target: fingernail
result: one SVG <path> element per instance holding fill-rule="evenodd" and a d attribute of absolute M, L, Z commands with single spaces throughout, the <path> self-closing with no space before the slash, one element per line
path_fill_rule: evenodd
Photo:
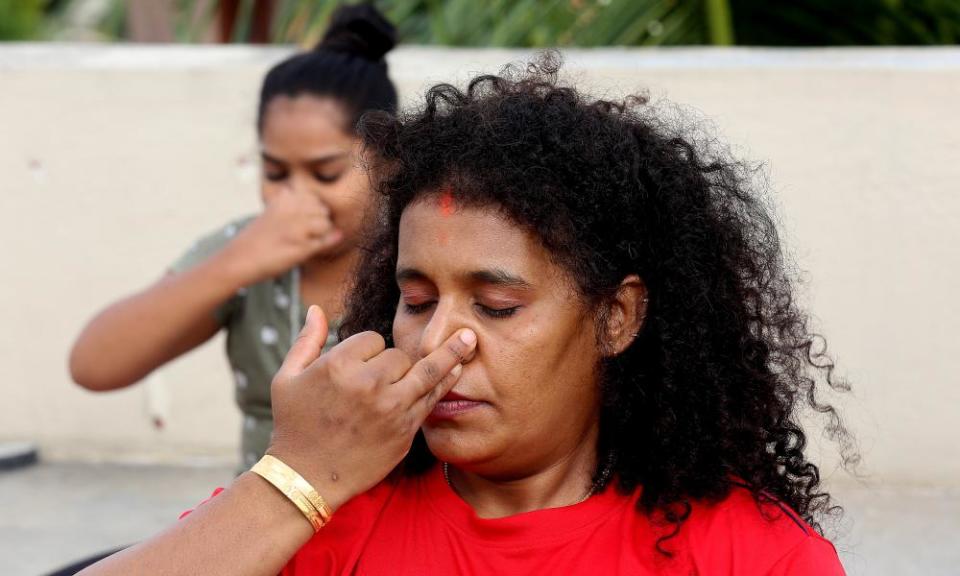
<path fill-rule="evenodd" d="M 463 365 L 458 363 L 450 370 L 450 375 L 454 378 L 458 378 L 462 372 L 463 368 Z"/>
<path fill-rule="evenodd" d="M 467 345 L 471 346 L 475 344 L 477 340 L 476 334 L 472 330 L 466 329 L 460 332 L 459 337 L 462 342 Z"/>
<path fill-rule="evenodd" d="M 309 323 L 312 317 L 315 313 L 315 311 L 316 305 L 311 305 L 308 309 L 306 317 L 305 325 Z"/>

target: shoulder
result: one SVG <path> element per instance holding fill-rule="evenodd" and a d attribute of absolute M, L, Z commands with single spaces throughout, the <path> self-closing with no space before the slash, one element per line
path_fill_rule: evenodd
<path fill-rule="evenodd" d="M 170 267 L 173 272 L 182 272 L 194 266 L 207 259 L 228 244 L 236 234 L 257 217 L 254 215 L 249 215 L 231 221 L 204 235 L 194 242 L 192 246 Z"/>
<path fill-rule="evenodd" d="M 780 574 L 830 576 L 844 573 L 833 545 L 821 536 L 791 509 L 780 501 L 768 500 L 760 502 L 745 488 L 735 487 L 725 499 L 715 503 L 696 503 L 682 529 L 693 560 L 702 573 L 726 573 L 772 575 Z"/>

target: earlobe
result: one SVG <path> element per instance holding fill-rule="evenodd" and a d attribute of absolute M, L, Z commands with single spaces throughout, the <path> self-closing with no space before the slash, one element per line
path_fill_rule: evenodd
<path fill-rule="evenodd" d="M 607 339 L 608 355 L 617 356 L 629 347 L 638 336 L 643 327 L 646 317 L 649 298 L 645 283 L 637 275 L 632 274 L 622 280 L 614 298 L 610 303 L 606 324 L 607 328 Z"/>

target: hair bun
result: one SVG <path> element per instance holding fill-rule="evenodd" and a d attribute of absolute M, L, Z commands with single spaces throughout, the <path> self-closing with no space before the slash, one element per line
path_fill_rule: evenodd
<path fill-rule="evenodd" d="M 333 13 L 328 29 L 317 48 L 353 54 L 377 63 L 397 44 L 396 29 L 372 4 L 342 5 Z"/>

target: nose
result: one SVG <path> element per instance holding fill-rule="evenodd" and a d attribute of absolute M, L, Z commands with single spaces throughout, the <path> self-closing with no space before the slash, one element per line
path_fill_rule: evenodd
<path fill-rule="evenodd" d="M 289 177 L 288 185 L 293 192 L 314 194 L 317 192 L 315 183 L 309 175 L 303 174 L 298 171 Z"/>
<path fill-rule="evenodd" d="M 455 307 L 453 302 L 441 299 L 437 303 L 430 318 L 422 332 L 419 343 L 418 354 L 420 358 L 426 357 L 440 346 L 460 328 L 471 328 Z"/>
<path fill-rule="evenodd" d="M 289 191 L 299 194 L 304 194 L 318 201 L 325 213 L 329 216 L 330 208 L 326 198 L 321 189 L 313 178 L 308 175 L 292 174 L 286 184 Z"/>

